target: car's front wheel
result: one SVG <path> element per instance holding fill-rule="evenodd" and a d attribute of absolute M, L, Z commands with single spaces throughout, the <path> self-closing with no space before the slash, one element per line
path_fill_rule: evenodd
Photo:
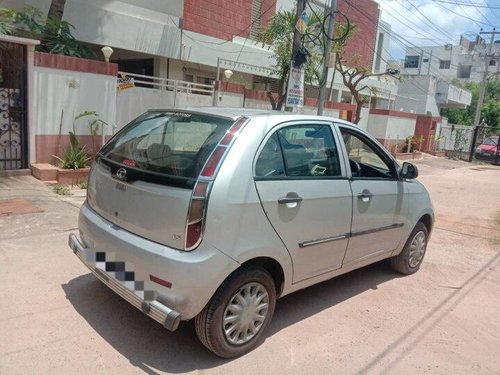
<path fill-rule="evenodd" d="M 415 273 L 419 269 L 425 255 L 427 246 L 428 232 L 427 227 L 422 222 L 418 222 L 409 237 L 403 249 L 400 254 L 391 258 L 391 264 L 393 269 L 403 274 L 409 275 Z"/>
<path fill-rule="evenodd" d="M 270 322 L 274 312 L 276 296 L 276 290 L 274 282 L 268 272 L 259 267 L 246 267 L 238 270 L 226 279 L 204 309 L 195 319 L 195 326 L 197 335 L 202 343 L 210 350 L 217 355 L 224 358 L 232 358 L 246 353 L 253 349 L 258 343 L 259 339 Z"/>

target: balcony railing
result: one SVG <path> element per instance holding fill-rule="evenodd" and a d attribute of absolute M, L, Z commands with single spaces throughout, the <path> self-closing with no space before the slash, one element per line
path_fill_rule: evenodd
<path fill-rule="evenodd" d="M 118 72 L 119 76 L 119 79 L 128 78 L 133 79 L 134 86 L 147 88 L 156 89 L 185 93 L 189 93 L 205 95 L 212 95 L 214 91 L 213 85 L 201 84 L 192 82 L 170 79 L 124 72 Z"/>

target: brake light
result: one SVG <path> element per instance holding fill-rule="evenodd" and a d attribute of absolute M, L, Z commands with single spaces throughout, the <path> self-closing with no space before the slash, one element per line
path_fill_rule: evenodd
<path fill-rule="evenodd" d="M 197 181 L 192 196 L 189 209 L 188 216 L 185 240 L 185 246 L 186 250 L 191 250 L 197 246 L 201 239 L 203 227 L 203 221 L 204 217 L 209 185 L 209 181 Z"/>
<path fill-rule="evenodd" d="M 220 141 L 214 150 L 203 168 L 199 178 L 194 187 L 189 207 L 186 227 L 185 242 L 185 250 L 192 250 L 198 246 L 202 238 L 204 227 L 204 222 L 209 193 L 211 184 L 214 179 L 219 167 L 222 163 L 227 151 L 232 143 L 247 120 L 245 117 L 240 117 L 231 127 Z"/>
<path fill-rule="evenodd" d="M 220 162 L 225 153 L 227 146 L 222 146 L 218 145 L 215 149 L 207 162 L 204 167 L 201 173 L 201 176 L 211 178 L 213 177 Z"/>

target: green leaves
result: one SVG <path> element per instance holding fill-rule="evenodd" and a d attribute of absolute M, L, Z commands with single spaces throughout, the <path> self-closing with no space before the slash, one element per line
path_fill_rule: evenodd
<path fill-rule="evenodd" d="M 54 155 L 53 156 L 59 163 L 60 168 L 65 169 L 77 169 L 86 167 L 91 158 L 88 157 L 84 147 L 80 147 L 77 140 L 75 145 L 72 140 L 65 150 L 63 156 L 59 157 Z"/>
<path fill-rule="evenodd" d="M 40 40 L 41 44 L 35 48 L 39 51 L 76 57 L 89 58 L 95 57 L 93 51 L 88 47 L 82 44 L 75 39 L 71 32 L 75 28 L 69 22 L 50 17 L 45 21 L 41 12 L 38 8 L 31 6 L 26 6 L 19 10 L 0 8 L 0 34 L 7 34 Z"/>
<path fill-rule="evenodd" d="M 481 111 L 481 120 L 484 120 L 487 125 L 492 128 L 491 132 L 498 132 L 500 128 L 500 81 L 496 80 L 492 80 L 488 82 L 483 105 Z M 479 96 L 480 84 L 476 82 L 468 82 L 462 85 L 458 82 L 454 81 L 453 84 L 460 87 L 464 88 L 472 93 L 472 100 L 470 105 L 465 109 L 445 108 L 441 110 L 440 115 L 448 118 L 449 123 L 465 125 L 473 125 L 478 98 Z"/>

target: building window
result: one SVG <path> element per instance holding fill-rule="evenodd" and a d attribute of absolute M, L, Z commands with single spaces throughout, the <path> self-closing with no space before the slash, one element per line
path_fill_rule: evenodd
<path fill-rule="evenodd" d="M 425 63 L 429 62 L 429 59 L 428 58 L 424 58 L 423 61 L 423 63 Z"/>
<path fill-rule="evenodd" d="M 489 64 L 489 66 L 495 66 L 496 64 L 496 60 L 494 59 L 490 59 Z"/>
<path fill-rule="evenodd" d="M 440 60 L 440 64 L 439 68 L 442 69 L 450 69 L 451 61 L 449 60 Z"/>
<path fill-rule="evenodd" d="M 404 68 L 418 68 L 419 66 L 419 56 L 407 56 L 406 55 L 405 60 Z"/>
<path fill-rule="evenodd" d="M 460 65 L 458 71 L 457 79 L 458 78 L 463 78 L 467 79 L 470 78 L 472 66 L 468 65 L 464 66 L 465 65 Z"/>
<path fill-rule="evenodd" d="M 262 6 L 262 0 L 253 0 L 252 3 L 251 23 L 250 34 L 250 38 L 256 40 L 261 26 Z"/>

